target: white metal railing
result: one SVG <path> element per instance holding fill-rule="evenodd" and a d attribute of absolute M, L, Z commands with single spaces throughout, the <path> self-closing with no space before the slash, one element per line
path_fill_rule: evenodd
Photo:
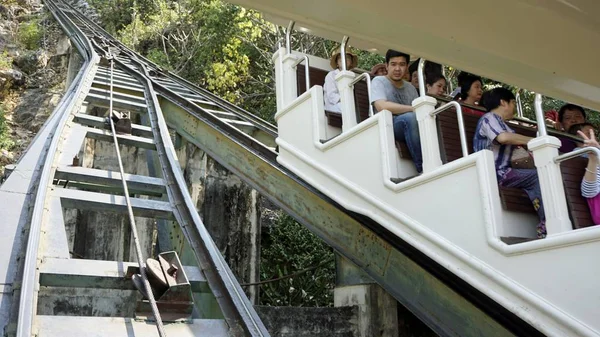
<path fill-rule="evenodd" d="M 545 122 L 545 120 L 542 107 L 542 98 L 541 94 L 537 93 L 536 93 L 534 102 L 536 118 L 537 122 L 538 130 L 538 136 L 547 136 L 547 130 Z"/>
<path fill-rule="evenodd" d="M 305 65 L 304 64 L 305 70 L 305 78 L 306 90 L 307 92 L 310 88 L 310 72 L 309 59 L 307 55 L 304 55 L 301 57 L 292 64 L 292 68 L 295 68 L 304 61 Z"/>
<path fill-rule="evenodd" d="M 424 72 L 425 59 L 421 56 L 418 66 L 418 75 L 419 91 L 420 97 L 425 97 L 426 95 L 425 79 Z"/>
<path fill-rule="evenodd" d="M 369 74 L 365 72 L 358 76 L 351 82 L 350 81 L 349 87 L 354 88 L 354 85 L 360 81 L 366 78 L 367 92 L 369 104 L 369 117 L 373 116 L 373 106 L 371 103 L 371 79 Z"/>
<path fill-rule="evenodd" d="M 588 146 L 583 148 L 576 149 L 568 153 L 563 154 L 556 157 L 554 160 L 555 163 L 558 164 L 564 161 L 572 159 L 586 153 L 593 153 L 600 158 L 600 149 L 599 149 L 595 147 Z"/>
<path fill-rule="evenodd" d="M 522 106 L 521 95 L 520 91 L 518 92 L 517 92 L 516 96 L 517 112 L 517 116 L 520 118 L 524 118 L 524 116 Z"/>
<path fill-rule="evenodd" d="M 349 38 L 348 36 L 344 36 L 340 47 L 340 56 L 342 60 L 342 71 L 347 71 L 346 56 L 346 47 L 349 40 Z"/>
<path fill-rule="evenodd" d="M 291 51 L 291 33 L 295 24 L 295 21 L 290 21 L 290 22 L 286 31 L 286 47 L 287 53 L 290 53 Z"/>
<path fill-rule="evenodd" d="M 455 107 L 456 110 L 458 123 L 460 140 L 461 144 L 461 148 L 463 156 L 464 157 L 468 156 L 468 151 L 467 144 L 466 135 L 463 117 L 462 113 L 462 109 L 459 103 L 455 101 L 451 101 L 441 106 L 430 113 L 430 116 L 435 117 L 435 116 L 451 107 Z"/>

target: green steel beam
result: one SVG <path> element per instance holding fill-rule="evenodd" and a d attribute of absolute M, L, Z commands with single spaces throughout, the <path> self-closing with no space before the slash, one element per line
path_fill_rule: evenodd
<path fill-rule="evenodd" d="M 223 132 L 224 128 L 199 112 L 176 104 L 161 97 L 161 108 L 168 124 L 173 128 L 185 139 L 202 149 L 221 164 L 275 203 L 331 246 L 364 270 L 385 289 L 440 335 L 451 336 L 512 336 L 513 333 L 402 252 L 356 219 L 309 189 L 271 159 L 263 157 Z"/>

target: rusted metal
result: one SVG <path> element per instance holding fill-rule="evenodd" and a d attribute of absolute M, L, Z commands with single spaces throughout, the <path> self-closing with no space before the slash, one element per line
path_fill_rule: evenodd
<path fill-rule="evenodd" d="M 191 285 L 176 252 L 172 251 L 159 254 L 158 259 L 148 259 L 145 267 L 153 293 L 156 298 L 156 304 L 160 311 L 164 321 L 178 321 L 191 319 L 194 306 Z M 145 297 L 137 303 L 136 313 L 136 317 L 143 318 L 148 318 L 152 316 L 147 295 L 142 283 L 138 268 L 131 266 L 128 269 L 126 276 L 131 278 L 135 286 L 142 294 Z"/>

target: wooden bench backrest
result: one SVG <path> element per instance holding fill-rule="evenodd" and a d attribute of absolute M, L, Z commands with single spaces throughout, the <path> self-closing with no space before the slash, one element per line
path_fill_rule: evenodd
<path fill-rule="evenodd" d="M 581 196 L 581 184 L 582 178 L 585 173 L 585 169 L 587 165 L 587 159 L 583 158 L 574 158 L 561 163 L 561 172 L 566 195 L 566 199 L 569 210 L 572 223 L 574 229 L 587 227 L 593 225 L 593 222 L 587 202 L 585 198 Z"/>
<path fill-rule="evenodd" d="M 366 83 L 364 80 L 355 84 L 354 89 L 355 106 L 357 113 L 357 122 L 360 123 L 369 117 L 369 105 L 368 92 Z M 329 72 L 320 68 L 309 67 L 309 71 L 310 85 L 324 85 L 325 78 Z M 305 66 L 298 66 L 296 71 L 297 79 L 297 92 L 298 96 L 306 91 L 305 74 Z M 332 113 L 327 113 L 329 125 L 341 127 L 342 123 L 340 114 Z"/>

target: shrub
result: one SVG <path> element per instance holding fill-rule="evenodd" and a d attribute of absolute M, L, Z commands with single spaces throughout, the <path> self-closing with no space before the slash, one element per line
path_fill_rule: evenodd
<path fill-rule="evenodd" d="M 309 230 L 286 215 L 282 215 L 271 229 L 267 238 L 263 240 L 261 252 L 261 280 L 271 280 L 289 275 L 297 274 L 293 277 L 287 278 L 261 285 L 261 304 L 277 306 L 333 306 L 333 288 L 335 284 L 335 266 L 333 250 L 322 242 L 319 238 L 312 234 Z M 310 268 L 315 268 L 303 273 L 297 273 Z"/>
<path fill-rule="evenodd" d="M 31 50 L 39 49 L 42 32 L 40 31 L 39 24 L 38 20 L 31 20 L 31 21 L 20 24 L 18 32 L 17 37 L 18 42 L 25 48 Z"/>
<path fill-rule="evenodd" d="M 0 70 L 2 70 L 11 69 L 13 60 L 12 59 L 5 50 L 4 52 L 0 54 Z"/>

